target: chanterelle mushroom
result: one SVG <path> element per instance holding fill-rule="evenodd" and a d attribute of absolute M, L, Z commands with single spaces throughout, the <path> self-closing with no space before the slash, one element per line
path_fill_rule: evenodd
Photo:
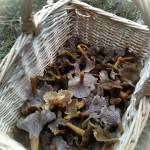
<path fill-rule="evenodd" d="M 96 122 L 100 122 L 99 123 L 104 129 L 108 129 L 111 128 L 111 127 L 116 125 L 116 126 L 121 122 L 121 118 L 119 109 L 115 108 L 115 106 L 111 105 L 113 106 L 108 106 L 108 101 L 103 97 L 95 96 L 89 107 L 89 111 L 90 115 L 89 118 L 91 118 L 95 120 Z"/>
<path fill-rule="evenodd" d="M 68 85 L 68 89 L 72 91 L 75 97 L 80 98 L 87 97 L 90 93 L 92 91 L 95 89 L 95 84 L 97 80 L 94 76 L 89 73 L 84 73 L 86 74 L 77 75 L 72 79 L 69 80 Z"/>
<path fill-rule="evenodd" d="M 57 136 L 52 139 L 52 143 L 55 145 L 57 150 L 71 150 L 69 145 L 67 145 L 67 143 L 63 140 L 61 136 Z"/>
<path fill-rule="evenodd" d="M 40 112 L 39 111 L 35 111 L 37 112 L 31 114 L 25 118 L 20 118 L 17 123 L 17 127 L 23 130 L 24 130 L 29 133 L 29 137 L 31 142 L 31 150 L 38 150 L 39 144 L 39 135 L 45 124 L 52 121 L 56 119 L 56 117 L 55 113 L 45 110 L 44 110 Z"/>

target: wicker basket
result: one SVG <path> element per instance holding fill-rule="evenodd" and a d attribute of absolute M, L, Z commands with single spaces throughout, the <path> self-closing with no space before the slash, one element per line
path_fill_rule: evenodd
<path fill-rule="evenodd" d="M 131 98 L 131 102 L 122 120 L 125 131 L 120 138 L 120 142 L 114 146 L 119 150 L 130 150 L 134 149 L 147 120 L 150 108 L 150 103 L 148 97 L 148 82 L 150 75 L 150 61 L 149 57 L 150 41 L 150 35 L 147 27 L 114 15 L 93 7 L 77 0 L 61 0 L 52 5 L 48 5 L 34 15 L 34 21 L 39 30 L 39 34 L 36 37 L 31 34 L 26 34 L 22 33 L 12 48 L 9 54 L 5 57 L 0 65 L 0 131 L 7 134 L 12 135 L 13 127 L 15 126 L 16 120 L 20 117 L 19 110 L 31 93 L 30 78 L 37 75 L 42 75 L 44 68 L 50 63 L 54 62 L 57 51 L 62 44 L 68 39 L 73 36 L 78 35 L 82 36 L 86 42 L 87 42 L 98 47 L 103 46 L 107 48 L 129 48 L 129 50 L 141 56 L 141 60 L 143 67 L 140 75 L 140 79 Z"/>

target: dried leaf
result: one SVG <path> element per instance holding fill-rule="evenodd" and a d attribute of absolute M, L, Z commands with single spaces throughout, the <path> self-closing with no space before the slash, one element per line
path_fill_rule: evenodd
<path fill-rule="evenodd" d="M 81 81 L 81 77 L 78 75 L 77 74 L 74 78 L 69 80 L 68 85 L 68 89 L 72 91 L 75 97 L 80 98 L 87 97 L 90 93 L 92 91 L 95 89 L 95 84 L 97 80 L 95 77 L 88 73 L 85 73 L 83 79 L 83 84 Z"/>

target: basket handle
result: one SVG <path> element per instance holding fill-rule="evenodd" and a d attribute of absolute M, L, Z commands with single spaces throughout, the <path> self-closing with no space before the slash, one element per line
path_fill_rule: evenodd
<path fill-rule="evenodd" d="M 32 11 L 32 0 L 22 0 L 21 3 L 21 31 L 24 33 L 30 34 L 32 33 L 34 34 L 36 30 L 36 28 L 33 20 Z"/>
<path fill-rule="evenodd" d="M 40 32 L 38 31 L 39 29 L 40 28 L 36 27 L 33 19 L 32 10 L 32 1 L 34 0 L 22 0 L 21 5 L 21 31 L 24 33 L 36 35 Z M 53 0 L 47 0 L 47 4 L 50 5 L 54 4 L 53 3 Z"/>

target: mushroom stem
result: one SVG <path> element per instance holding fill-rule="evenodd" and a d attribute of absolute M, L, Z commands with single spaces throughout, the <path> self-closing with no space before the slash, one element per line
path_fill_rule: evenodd
<path fill-rule="evenodd" d="M 84 130 L 76 126 L 71 123 L 67 122 L 69 123 L 66 124 L 68 128 L 69 128 L 77 134 L 81 136 L 83 136 L 85 132 Z"/>
<path fill-rule="evenodd" d="M 118 57 L 118 58 L 115 64 L 114 63 L 114 68 L 118 69 L 119 64 L 120 66 L 121 61 L 122 63 L 127 61 L 133 59 L 132 57 Z"/>
<path fill-rule="evenodd" d="M 84 72 L 81 72 L 80 75 L 80 84 L 82 85 L 84 82 Z"/>
<path fill-rule="evenodd" d="M 115 62 L 114 67 L 116 69 L 118 69 L 118 67 L 120 64 L 122 57 L 118 57 L 117 61 Z"/>
<path fill-rule="evenodd" d="M 114 65 L 110 64 L 109 62 L 107 65 L 106 63 L 106 68 L 110 68 L 117 72 L 118 70 L 118 68 L 115 68 Z"/>
<path fill-rule="evenodd" d="M 81 46 L 81 45 L 78 45 L 77 47 L 84 57 L 88 60 L 90 60 L 87 55 L 86 55 L 84 51 L 85 51 Z M 83 46 L 84 45 L 82 45 L 82 46 Z"/>
<path fill-rule="evenodd" d="M 63 118 L 69 121 L 72 119 L 77 118 L 81 118 L 79 119 L 85 118 L 89 116 L 89 114 L 85 112 L 82 112 L 78 111 L 77 114 L 73 115 L 74 114 L 68 114 Z"/>
<path fill-rule="evenodd" d="M 35 137 L 34 137 L 30 139 L 31 150 L 39 150 L 39 138 Z"/>

